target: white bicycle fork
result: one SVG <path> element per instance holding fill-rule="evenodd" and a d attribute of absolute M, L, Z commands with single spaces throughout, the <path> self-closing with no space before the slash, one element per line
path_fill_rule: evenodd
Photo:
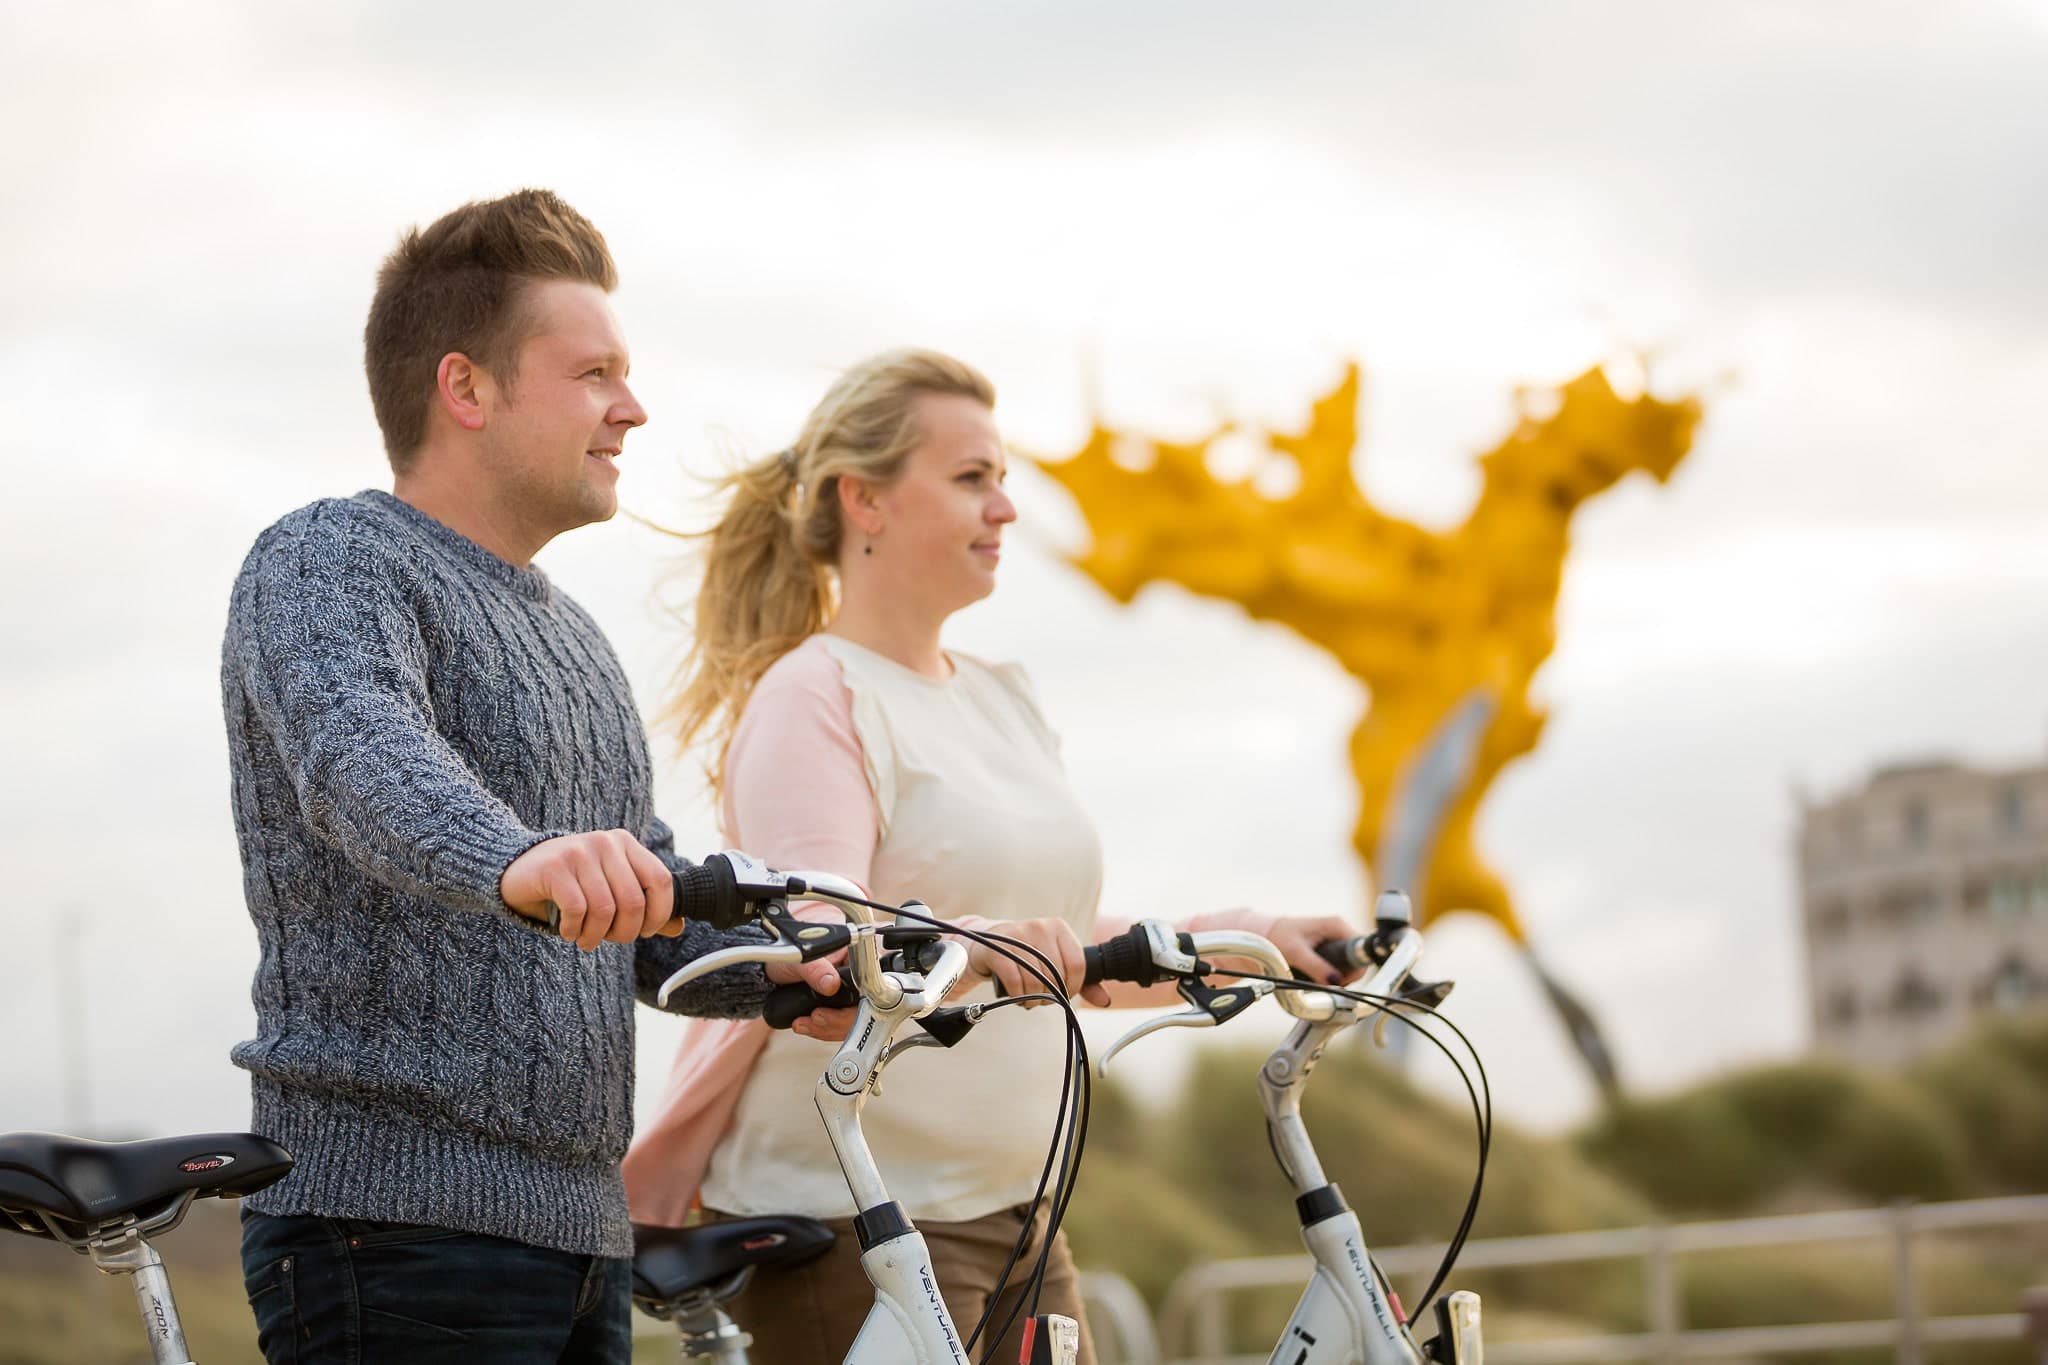
<path fill-rule="evenodd" d="M 845 1365 L 969 1365 L 970 1357 L 943 1302 L 926 1242 L 901 1208 L 888 1195 L 858 1120 L 882 1068 L 900 1051 L 926 1043 L 921 1037 L 891 1047 L 889 1040 L 910 1009 L 904 1004 L 893 1010 L 876 1010 L 864 999 L 850 1034 L 815 1086 L 815 1102 L 859 1213 L 855 1221 L 862 1248 L 862 1266 L 875 1288 L 875 1303 L 845 1360 Z M 1057 1320 L 1069 1329 L 1057 1334 L 1059 1348 L 1048 1357 L 1053 1365 L 1075 1365 L 1079 1328 L 1068 1319 Z"/>
<path fill-rule="evenodd" d="M 971 1365 L 969 1357 L 940 1295 L 927 1244 L 901 1207 L 890 1198 L 860 1127 L 860 1114 L 889 1062 L 903 1051 L 940 1042 L 926 1033 L 892 1042 L 901 1025 L 937 1009 L 965 973 L 968 952 L 957 941 L 943 941 L 931 966 L 923 972 L 885 972 L 880 969 L 872 913 L 856 886 L 830 873 L 769 874 L 762 868 L 757 875 L 800 879 L 807 898 L 829 901 L 844 908 L 855 933 L 847 960 L 861 998 L 852 1027 L 815 1086 L 815 1102 L 854 1200 L 863 1268 L 875 1288 L 875 1303 L 845 1360 L 845 1365 Z M 741 962 L 793 964 L 803 958 L 795 942 L 731 947 L 701 956 L 668 979 L 657 996 L 662 1004 L 678 986 L 719 968 Z M 1054 1350 L 1036 1349 L 1033 1365 L 1075 1365 L 1079 1325 L 1054 1315 Z M 724 1360 L 744 1361 L 745 1334 L 734 1331 L 719 1342 Z M 741 854 L 724 855 L 757 868 Z M 815 925 L 797 934 L 819 932 Z"/>

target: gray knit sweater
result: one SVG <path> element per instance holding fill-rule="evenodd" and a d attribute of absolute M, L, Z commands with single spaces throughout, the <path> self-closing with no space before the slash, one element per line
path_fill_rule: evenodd
<path fill-rule="evenodd" d="M 631 1237 L 619 1164 L 632 1130 L 635 993 L 644 999 L 682 961 L 739 939 L 693 924 L 684 936 L 582 952 L 511 914 L 497 893 L 501 873 L 523 850 L 554 834 L 623 827 L 677 866 L 670 831 L 652 812 L 646 736 L 620 664 L 593 620 L 537 568 L 518 569 L 392 495 L 374 491 L 303 507 L 260 535 L 234 587 L 224 644 L 223 694 L 245 894 L 261 949 L 253 990 L 258 1034 L 231 1054 L 253 1077 L 253 1127 L 295 1153 L 293 1174 L 248 1201 L 255 1211 L 417 1222 L 480 1232 L 581 1254 L 630 1255 Z M 717 972 L 671 1004 L 685 1013 L 733 1017 L 757 1014 L 767 986 L 756 967 Z"/>

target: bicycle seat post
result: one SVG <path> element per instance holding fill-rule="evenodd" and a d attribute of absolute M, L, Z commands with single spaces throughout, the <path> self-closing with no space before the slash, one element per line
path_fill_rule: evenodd
<path fill-rule="evenodd" d="M 679 1328 L 681 1360 L 697 1365 L 748 1365 L 748 1352 L 754 1339 L 727 1315 L 719 1303 L 707 1297 L 703 1300 L 679 1309 L 670 1319 Z"/>
<path fill-rule="evenodd" d="M 84 1248 L 97 1268 L 109 1275 L 130 1275 L 151 1348 L 154 1365 L 192 1365 L 189 1350 L 181 1327 L 162 1258 L 142 1234 L 144 1229 L 131 1218 L 119 1226 L 97 1231 Z"/>

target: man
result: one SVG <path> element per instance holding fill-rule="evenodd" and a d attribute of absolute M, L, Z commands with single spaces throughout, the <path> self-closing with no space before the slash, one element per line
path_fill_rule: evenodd
<path fill-rule="evenodd" d="M 320 501 L 291 514 L 260 535 L 235 585 L 224 644 L 223 691 L 245 891 L 262 950 L 254 986 L 258 1033 L 232 1054 L 252 1075 L 255 1127 L 296 1154 L 293 1174 L 250 1200 L 244 1215 L 244 1272 L 266 1357 L 277 1361 L 628 1361 L 630 1229 L 619 1168 L 632 1127 L 633 1005 L 680 964 L 735 938 L 672 919 L 672 835 L 651 810 L 651 767 L 642 725 L 618 660 L 592 619 L 530 562 L 556 534 L 613 515 L 624 435 L 647 418 L 627 384 L 628 352 L 607 298 L 617 277 L 602 235 L 554 194 L 531 190 L 463 207 L 404 237 L 381 269 L 364 341 L 370 393 L 394 475 L 393 490 Z M 755 1015 L 768 986 L 756 968 L 714 973 L 676 1003 L 685 1013 Z M 837 989 L 829 966 L 803 969 L 818 990 Z M 554 906 L 560 935 L 540 925 Z"/>

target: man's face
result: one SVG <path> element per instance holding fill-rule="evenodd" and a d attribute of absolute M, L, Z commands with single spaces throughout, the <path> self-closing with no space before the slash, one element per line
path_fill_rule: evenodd
<path fill-rule="evenodd" d="M 529 525 L 549 536 L 615 515 L 617 467 L 626 431 L 644 423 L 647 415 L 628 387 L 629 353 L 605 292 L 591 284 L 551 279 L 530 285 L 522 302 L 532 330 L 520 347 L 516 375 L 510 388 L 494 388 L 485 428 L 484 467 L 497 501 Z"/>

